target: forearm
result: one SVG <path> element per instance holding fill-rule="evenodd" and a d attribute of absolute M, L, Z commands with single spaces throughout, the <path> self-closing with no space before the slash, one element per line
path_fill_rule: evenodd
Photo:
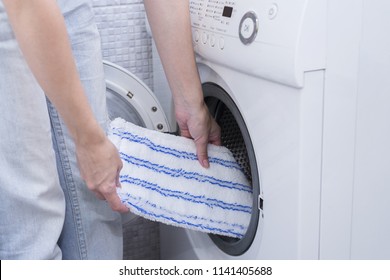
<path fill-rule="evenodd" d="M 190 104 L 191 108 L 197 109 L 196 106 L 203 106 L 203 99 L 201 86 L 195 60 L 192 43 L 191 28 L 189 13 L 189 2 L 181 0 L 168 0 L 164 1 L 146 0 L 144 2 L 153 34 L 163 65 L 171 89 L 175 100 L 176 107 L 184 105 L 187 106 Z"/>
<path fill-rule="evenodd" d="M 163 1 L 149 0 L 144 1 L 152 31 L 173 96 L 175 105 L 176 119 L 182 136 L 194 139 L 197 150 L 198 159 L 202 166 L 208 167 L 207 144 L 212 143 L 218 145 L 220 144 L 220 130 L 214 119 L 212 119 L 204 102 L 201 84 L 196 64 L 194 52 L 192 44 L 192 37 L 189 7 L 189 1 L 179 0 L 167 0 Z"/>
<path fill-rule="evenodd" d="M 31 0 L 27 1 L 21 0 L 3 0 L 11 24 L 20 47 L 31 70 L 47 96 L 57 109 L 64 120 L 71 134 L 76 141 L 87 141 L 82 138 L 88 136 L 85 129 L 98 132 L 97 126 L 80 81 L 72 53 L 63 17 L 57 5 L 56 1 Z"/>

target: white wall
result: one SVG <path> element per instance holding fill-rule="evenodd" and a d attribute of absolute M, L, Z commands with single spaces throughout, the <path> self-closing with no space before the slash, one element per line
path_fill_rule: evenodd
<path fill-rule="evenodd" d="M 390 259 L 390 221 L 389 217 L 390 209 L 390 144 L 390 73 L 390 26 L 389 22 L 390 2 L 382 0 L 328 0 L 328 52 L 326 74 L 326 89 L 324 101 L 324 127 L 323 150 L 322 191 L 320 258 L 325 259 Z"/>
<path fill-rule="evenodd" d="M 117 64 L 128 70 L 137 76 L 151 88 L 153 88 L 152 53 L 152 44 L 150 36 L 147 33 L 145 23 L 145 12 L 142 0 L 92 0 L 95 13 L 95 18 L 101 35 L 103 56 L 104 59 Z"/>

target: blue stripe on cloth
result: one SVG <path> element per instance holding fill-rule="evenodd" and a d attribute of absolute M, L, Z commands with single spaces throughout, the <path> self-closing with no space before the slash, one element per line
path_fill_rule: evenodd
<path fill-rule="evenodd" d="M 170 176 L 175 178 L 180 177 L 190 180 L 194 180 L 200 183 L 208 183 L 219 186 L 224 188 L 233 189 L 250 193 L 250 194 L 254 193 L 251 187 L 247 185 L 235 182 L 223 180 L 210 176 L 205 175 L 195 172 L 190 172 L 185 170 L 181 168 L 178 169 L 170 168 L 166 166 L 153 163 L 147 160 L 142 159 L 131 156 L 121 152 L 120 154 L 122 159 L 128 163 L 137 166 L 143 167 L 158 173 L 162 173 Z"/>
<path fill-rule="evenodd" d="M 153 211 L 160 211 L 186 219 L 195 220 L 200 220 L 204 222 L 209 223 L 218 224 L 225 227 L 229 227 L 236 228 L 239 232 L 243 232 L 246 231 L 247 227 L 242 224 L 233 223 L 229 223 L 224 220 L 215 220 L 207 218 L 194 215 L 188 215 L 182 214 L 170 209 L 162 207 L 153 203 L 152 203 L 148 200 L 144 200 L 144 198 L 140 197 L 134 197 L 136 196 L 129 194 L 131 193 L 124 193 L 122 192 L 120 196 L 123 201 L 128 201 L 125 199 L 132 199 L 133 200 L 135 205 L 144 204 L 148 205 L 150 207 L 156 209 Z M 123 197 L 124 195 L 126 198 Z"/>
<path fill-rule="evenodd" d="M 187 192 L 185 193 L 181 191 L 176 191 L 164 188 L 163 188 L 157 184 L 149 182 L 145 180 L 142 180 L 138 178 L 133 178 L 127 175 L 121 175 L 120 178 L 121 183 L 126 183 L 136 185 L 144 188 L 150 190 L 155 191 L 166 197 L 173 197 L 178 199 L 182 199 L 196 204 L 202 204 L 207 206 L 211 208 L 216 207 L 223 208 L 221 209 L 240 212 L 251 213 L 253 207 L 244 205 L 228 203 L 220 200 L 209 198 L 204 196 L 196 196 Z"/>
<path fill-rule="evenodd" d="M 126 140 L 147 146 L 150 149 L 157 152 L 173 156 L 177 158 L 192 160 L 197 161 L 197 157 L 195 153 L 193 153 L 164 146 L 156 144 L 148 138 L 139 136 L 130 132 L 124 131 L 114 127 L 112 134 Z M 218 158 L 213 157 L 209 157 L 209 162 L 223 166 L 233 168 L 242 171 L 241 166 L 237 162 L 225 160 Z"/>
<path fill-rule="evenodd" d="M 154 220 L 164 220 L 168 221 L 169 224 L 183 225 L 186 227 L 199 230 L 228 235 L 237 237 L 238 238 L 242 238 L 243 234 L 235 231 L 231 229 L 227 229 L 227 230 L 215 227 L 207 226 L 201 223 L 197 224 L 184 220 L 179 220 L 174 217 L 168 216 L 164 214 L 158 214 L 148 211 L 140 206 L 135 204 L 128 200 L 123 200 L 124 203 L 126 203 L 132 207 L 137 211 L 142 214 L 150 217 Z"/>

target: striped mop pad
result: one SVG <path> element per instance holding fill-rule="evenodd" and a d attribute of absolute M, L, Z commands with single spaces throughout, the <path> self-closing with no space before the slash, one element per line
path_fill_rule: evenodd
<path fill-rule="evenodd" d="M 122 188 L 118 189 L 118 193 L 122 201 L 134 213 L 150 220 L 157 221 L 167 224 L 204 232 L 238 238 L 242 238 L 245 233 L 250 221 L 252 206 L 252 189 L 241 169 L 227 148 L 210 145 L 208 149 L 210 166 L 208 169 L 203 168 L 197 161 L 195 144 L 192 140 L 143 128 L 118 118 L 111 122 L 109 134 L 110 139 L 118 149 L 124 165 L 120 175 Z"/>

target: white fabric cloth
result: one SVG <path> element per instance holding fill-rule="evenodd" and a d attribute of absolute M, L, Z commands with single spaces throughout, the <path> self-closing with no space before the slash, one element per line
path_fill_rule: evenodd
<path fill-rule="evenodd" d="M 118 193 L 122 200 L 130 209 L 134 213 L 148 219 L 172 225 L 210 233 L 238 238 L 242 238 L 246 231 L 250 221 L 253 200 L 252 189 L 241 168 L 235 160 L 232 154 L 227 148 L 209 145 L 208 149 L 210 165 L 208 169 L 203 168 L 197 161 L 195 144 L 192 140 L 143 128 L 117 118 L 111 124 L 109 137 L 119 150 L 124 166 L 121 172 L 120 177 L 122 188 L 118 188 Z"/>

